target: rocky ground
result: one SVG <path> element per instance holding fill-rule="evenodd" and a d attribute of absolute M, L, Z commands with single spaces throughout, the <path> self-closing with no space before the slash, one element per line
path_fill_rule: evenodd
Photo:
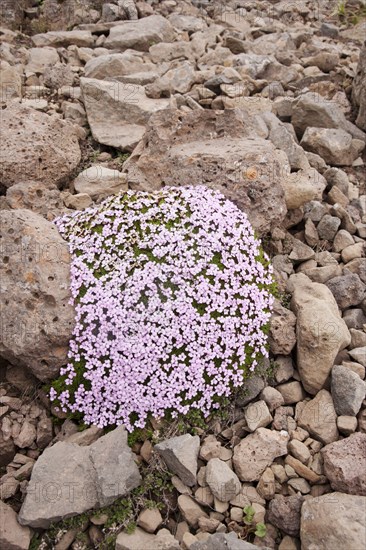
<path fill-rule="evenodd" d="M 1 6 L 0 53 L 1 108 L 1 269 L 0 506 L 0 547 L 5 550 L 110 548 L 134 550 L 209 550 L 263 548 L 286 550 L 364 550 L 366 543 L 366 264 L 365 253 L 366 225 L 366 44 L 365 2 L 359 1 L 247 1 L 169 0 L 149 2 L 85 0 L 4 1 Z M 51 407 L 43 384 L 56 376 L 66 357 L 74 316 L 69 302 L 69 251 L 52 222 L 56 216 L 100 202 L 105 196 L 128 188 L 149 190 L 198 183 L 218 188 L 248 214 L 272 259 L 279 290 L 269 333 L 271 360 L 221 410 L 206 421 L 195 415 L 168 425 L 157 422 L 130 436 L 122 427 L 108 433 L 67 418 Z M 266 525 L 265 534 L 256 525 Z"/>

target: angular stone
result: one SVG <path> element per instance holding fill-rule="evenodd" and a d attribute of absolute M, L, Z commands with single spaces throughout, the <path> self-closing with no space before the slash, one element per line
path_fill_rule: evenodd
<path fill-rule="evenodd" d="M 25 420 L 23 424 L 20 432 L 18 436 L 14 440 L 15 445 L 20 448 L 24 448 L 28 447 L 32 445 L 36 438 L 36 427 L 27 420 Z"/>
<path fill-rule="evenodd" d="M 100 165 L 93 165 L 80 173 L 72 183 L 74 190 L 78 193 L 86 193 L 94 200 L 100 197 L 104 197 L 116 193 L 123 190 L 127 190 L 127 180 L 126 176 L 117 170 L 112 170 Z"/>
<path fill-rule="evenodd" d="M 7 189 L 6 200 L 11 209 L 23 209 L 30 210 L 42 216 L 51 222 L 55 217 L 60 216 L 65 213 L 65 209 L 62 203 L 61 193 L 54 184 L 46 184 L 40 181 L 32 181 L 28 180 L 22 182 L 16 183 Z"/>
<path fill-rule="evenodd" d="M 271 465 L 275 458 L 287 454 L 287 443 L 289 438 L 287 433 L 281 433 L 264 428 L 258 428 L 258 430 L 244 438 L 234 449 L 233 462 L 235 470 L 239 478 L 243 481 L 254 481 L 259 480 L 261 475 L 266 468 Z"/>
<path fill-rule="evenodd" d="M 187 182 L 200 183 L 219 190 L 246 212 L 253 226 L 259 231 L 265 231 L 285 217 L 286 209 L 283 190 L 280 183 L 285 169 L 284 153 L 276 150 L 272 144 L 263 138 L 267 130 L 255 121 L 255 117 L 235 109 L 223 112 L 205 109 L 184 114 L 179 111 L 164 111 L 155 114 L 150 118 L 146 135 L 138 150 L 125 163 L 124 170 L 137 188 L 148 190 L 158 189 L 164 184 L 168 186 L 186 186 Z"/>
<path fill-rule="evenodd" d="M 144 134 L 146 125 L 151 114 L 157 111 L 169 109 L 170 104 L 169 99 L 151 99 L 146 96 L 144 87 L 133 84 L 126 84 L 115 81 L 111 82 L 88 78 L 81 78 L 81 89 L 88 120 L 94 139 L 100 143 L 131 152 Z"/>
<path fill-rule="evenodd" d="M 38 74 L 42 74 L 47 66 L 56 64 L 60 61 L 59 56 L 56 49 L 49 47 L 42 47 L 38 48 L 30 48 L 28 52 L 29 56 L 27 65 L 25 66 L 26 71 L 32 72 Z"/>
<path fill-rule="evenodd" d="M 358 64 L 355 78 L 354 78 L 352 86 L 352 98 L 354 103 L 358 108 L 358 113 L 356 121 L 357 126 L 366 132 L 366 100 L 365 96 L 364 91 L 366 87 L 366 48 L 365 44 L 361 50 Z"/>
<path fill-rule="evenodd" d="M 232 532 L 228 534 L 220 533 L 216 533 L 212 535 L 205 541 L 196 542 L 190 546 L 190 550 L 256 550 L 258 546 L 237 538 L 236 532 Z M 268 546 L 261 546 L 262 550 L 270 550 Z"/>
<path fill-rule="evenodd" d="M 63 185 L 68 179 L 80 162 L 81 154 L 78 142 L 78 137 L 75 127 L 68 122 L 33 109 L 14 102 L 0 112 L 0 122 L 2 129 L 2 137 L 0 149 L 0 163 L 1 183 L 7 188 L 22 181 L 40 181 L 47 184 Z"/>
<path fill-rule="evenodd" d="M 339 432 L 343 435 L 348 436 L 356 431 L 357 427 L 357 418 L 353 416 L 338 416 L 337 421 L 337 425 Z"/>
<path fill-rule="evenodd" d="M 289 535 L 298 536 L 300 529 L 300 524 L 301 508 L 304 501 L 304 497 L 297 495 L 285 497 L 279 495 L 269 503 L 268 514 L 268 521 L 277 528 Z"/>
<path fill-rule="evenodd" d="M 361 140 L 352 138 L 350 134 L 344 130 L 340 129 L 334 129 L 307 127 L 300 143 L 305 150 L 315 153 L 322 157 L 327 164 L 338 166 L 351 166 L 352 164 L 364 149 L 365 145 Z"/>
<path fill-rule="evenodd" d="M 363 547 L 366 540 L 366 497 L 360 496 L 354 496 L 338 492 L 326 494 L 319 497 L 308 499 L 303 503 L 301 511 L 301 527 L 300 534 L 302 550 L 327 550 L 339 548 L 356 549 Z"/>
<path fill-rule="evenodd" d="M 276 301 L 273 307 L 273 313 L 270 322 L 269 343 L 271 351 L 275 355 L 289 355 L 296 343 L 295 327 L 296 323 L 296 318 L 292 311 L 282 306 L 279 301 Z"/>
<path fill-rule="evenodd" d="M 329 480 L 333 490 L 351 494 L 362 495 L 366 496 L 366 434 L 357 432 L 344 439 L 325 446 L 321 451 L 324 462 L 324 470 L 325 474 Z"/>
<path fill-rule="evenodd" d="M 292 298 L 291 307 L 297 317 L 297 359 L 299 372 L 303 386 L 309 393 L 314 394 L 324 386 L 333 365 L 335 358 L 339 351 L 349 345 L 351 338 L 345 322 L 341 319 L 336 301 L 328 288 L 322 284 L 304 281 L 296 285 Z"/>
<path fill-rule="evenodd" d="M 139 485 L 141 478 L 127 443 L 127 433 L 124 427 L 120 426 L 97 441 L 90 446 L 80 446 L 73 443 L 59 442 L 45 450 L 34 465 L 26 496 L 19 514 L 19 522 L 23 525 L 45 529 L 53 522 L 80 514 L 90 509 L 107 505 L 134 488 Z"/>
<path fill-rule="evenodd" d="M 244 409 L 244 414 L 247 425 L 249 431 L 254 432 L 257 428 L 261 427 L 265 427 L 272 422 L 272 417 L 265 401 L 261 400 L 250 404 Z"/>
<path fill-rule="evenodd" d="M 366 391 L 366 383 L 354 372 L 348 368 L 340 365 L 335 365 L 331 372 L 331 390 L 335 408 L 337 415 L 352 416 L 356 416 L 361 408 L 362 402 L 365 397 Z"/>
<path fill-rule="evenodd" d="M 331 291 L 340 309 L 344 309 L 348 307 L 360 304 L 364 297 L 366 286 L 357 274 L 345 270 L 344 274 L 341 276 L 335 277 L 327 281 L 326 285 Z"/>
<path fill-rule="evenodd" d="M 318 234 L 321 239 L 332 241 L 336 234 L 341 223 L 341 220 L 337 217 L 326 214 L 322 218 L 319 223 L 317 227 Z"/>
<path fill-rule="evenodd" d="M 261 393 L 261 397 L 266 403 L 268 407 L 271 412 L 277 408 L 278 407 L 283 405 L 284 403 L 284 399 L 281 393 L 277 389 L 270 386 L 268 386 L 263 389 Z"/>
<path fill-rule="evenodd" d="M 28 527 L 20 525 L 17 520 L 17 514 L 12 508 L 4 503 L 0 499 L 0 548 L 3 550 L 28 550 L 31 539 L 31 531 Z"/>
<path fill-rule="evenodd" d="M 301 461 L 302 463 L 307 464 L 310 459 L 311 455 L 309 450 L 307 446 L 303 443 L 302 442 L 295 439 L 291 441 L 290 441 L 288 445 L 288 449 L 291 454 L 297 459 Z"/>
<path fill-rule="evenodd" d="M 58 375 L 59 368 L 67 362 L 68 343 L 71 336 L 74 323 L 74 308 L 69 304 L 70 296 L 69 272 L 70 268 L 70 257 L 67 243 L 62 239 L 54 225 L 30 211 L 21 210 L 1 211 L 2 257 L 0 264 L 0 275 L 2 287 L 1 300 L 1 325 L 3 329 L 3 335 L 0 347 L 0 355 L 12 363 L 29 368 L 40 380 L 48 380 Z"/>
<path fill-rule="evenodd" d="M 314 437 L 326 445 L 327 444 L 336 441 L 338 438 L 338 431 L 336 421 L 337 417 L 334 406 L 331 394 L 325 390 L 320 390 L 313 400 L 307 402 L 301 411 L 298 420 L 298 425 L 306 430 Z"/>
<path fill-rule="evenodd" d="M 315 199 L 321 200 L 322 192 L 325 188 L 326 184 L 325 178 L 313 168 L 309 168 L 308 170 L 304 171 L 293 172 L 287 175 L 283 178 L 282 183 L 285 193 L 286 206 L 289 210 L 299 208 L 308 202 Z"/>
<path fill-rule="evenodd" d="M 175 34 L 172 26 L 167 19 L 159 15 L 153 15 L 131 22 L 124 22 L 111 28 L 109 35 L 104 43 L 105 47 L 122 51 L 131 48 L 138 51 L 143 51 L 147 52 L 152 45 L 161 42 L 172 42 Z"/>
<path fill-rule="evenodd" d="M 117 537 L 115 548 L 115 550 L 176 550 L 180 549 L 179 543 L 167 529 L 162 529 L 155 535 L 147 533 L 137 526 L 133 533 L 129 534 L 125 532 L 121 532 Z"/>
<path fill-rule="evenodd" d="M 289 405 L 297 403 L 305 398 L 306 395 L 302 386 L 300 382 L 296 381 L 292 381 L 285 384 L 280 384 L 282 385 L 277 386 L 277 390 L 281 393 L 285 405 Z"/>
<path fill-rule="evenodd" d="M 190 525 L 195 529 L 198 525 L 198 520 L 203 517 L 207 518 L 208 516 L 204 510 L 188 495 L 180 495 L 178 498 L 178 506 L 184 518 L 188 523 Z"/>
<path fill-rule="evenodd" d="M 90 31 L 76 30 L 72 30 L 70 31 L 54 31 L 38 34 L 32 36 L 32 41 L 36 47 L 52 47 L 56 48 L 63 47 L 67 47 L 71 45 L 81 47 L 91 47 L 94 43 L 94 38 Z"/>
<path fill-rule="evenodd" d="M 156 508 L 151 508 L 143 510 L 140 514 L 138 518 L 137 523 L 143 530 L 149 533 L 154 533 L 159 526 L 160 526 L 163 521 L 160 511 Z"/>
<path fill-rule="evenodd" d="M 178 476 L 186 485 L 191 486 L 196 485 L 197 462 L 200 445 L 200 440 L 199 436 L 192 436 L 189 434 L 185 434 L 185 435 L 172 438 L 161 442 L 153 448 L 161 455 L 170 470 Z"/>
<path fill-rule="evenodd" d="M 107 80 L 124 81 L 120 77 L 137 73 L 152 72 L 156 71 L 156 66 L 148 61 L 144 61 L 143 54 L 134 50 L 128 50 L 122 53 L 116 53 L 97 56 L 89 60 L 84 67 L 84 77 L 102 80 Z"/>
<path fill-rule="evenodd" d="M 216 498 L 223 502 L 227 502 L 233 499 L 241 490 L 241 485 L 237 476 L 227 464 L 227 463 L 217 458 L 212 458 L 208 463 L 206 469 L 206 480 L 212 492 Z"/>

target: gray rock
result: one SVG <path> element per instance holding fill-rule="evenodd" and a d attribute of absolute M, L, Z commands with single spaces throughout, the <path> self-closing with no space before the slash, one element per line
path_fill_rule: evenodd
<path fill-rule="evenodd" d="M 307 127 L 301 140 L 300 144 L 306 150 L 317 154 L 322 157 L 327 164 L 338 166 L 350 166 L 358 157 L 365 147 L 365 143 L 361 140 L 352 138 L 350 134 L 344 130 L 332 128 L 321 128 Z"/>
<path fill-rule="evenodd" d="M 256 550 L 258 546 L 237 538 L 237 535 L 233 532 L 227 534 L 221 533 L 217 533 L 212 535 L 206 540 L 193 543 L 190 547 L 190 550 Z M 269 550 L 268 546 L 261 546 L 262 550 Z"/>
<path fill-rule="evenodd" d="M 258 428 L 255 432 L 244 438 L 239 444 L 235 446 L 234 451 L 233 460 L 234 468 L 239 478 L 243 481 L 254 481 L 259 480 L 262 474 L 267 467 L 271 465 L 275 458 L 287 454 L 287 443 L 289 437 L 287 433 L 281 433 L 264 428 Z"/>
<path fill-rule="evenodd" d="M 42 74 L 49 65 L 53 65 L 59 62 L 59 56 L 57 50 L 51 47 L 41 47 L 39 48 L 30 48 L 28 51 L 28 61 L 26 67 L 26 71 L 33 72 L 37 74 Z"/>
<path fill-rule="evenodd" d="M 332 443 L 325 446 L 321 451 L 324 463 L 324 472 L 330 483 L 333 490 L 340 491 L 346 493 L 366 496 L 366 434 L 357 432 L 344 439 Z"/>
<path fill-rule="evenodd" d="M 246 382 L 244 391 L 244 395 L 239 395 L 237 401 L 237 405 L 241 407 L 245 406 L 256 398 L 260 393 L 263 389 L 265 385 L 263 378 L 259 376 L 255 375 L 249 378 Z"/>
<path fill-rule="evenodd" d="M 336 422 L 337 418 L 331 394 L 328 391 L 324 390 L 319 391 L 315 398 L 310 401 L 306 402 L 305 406 L 301 409 L 298 419 L 298 425 L 306 430 L 316 439 L 320 441 L 325 445 L 332 442 L 337 441 L 339 435 Z"/>
<path fill-rule="evenodd" d="M 80 173 L 72 183 L 73 189 L 78 193 L 84 193 L 90 196 L 93 200 L 113 194 L 123 190 L 127 190 L 127 180 L 126 176 L 117 170 L 109 169 L 101 165 L 93 165 Z"/>
<path fill-rule="evenodd" d="M 322 193 L 326 186 L 326 180 L 318 171 L 313 168 L 308 168 L 310 169 L 297 171 L 284 176 L 282 183 L 285 193 L 286 205 L 289 210 L 298 208 L 304 205 L 314 199 L 322 199 Z"/>
<path fill-rule="evenodd" d="M 307 279 L 303 282 L 298 280 L 293 294 L 291 306 L 297 317 L 297 356 L 299 372 L 303 386 L 309 393 L 314 394 L 322 388 L 326 382 L 334 362 L 335 358 L 339 351 L 349 345 L 351 338 L 345 322 L 341 319 L 336 301 L 327 286 L 317 283 L 312 283 Z"/>
<path fill-rule="evenodd" d="M 332 368 L 331 375 L 331 391 L 335 409 L 338 415 L 351 416 L 356 416 L 360 410 L 362 402 L 365 397 L 366 389 L 366 383 L 355 373 L 348 368 L 340 365 L 336 365 Z"/>
<path fill-rule="evenodd" d="M 61 186 L 67 181 L 80 162 L 81 154 L 78 142 L 78 137 L 74 126 L 67 122 L 14 102 L 1 112 L 2 138 L 0 148 L 1 170 L 1 183 L 7 188 L 19 182 L 31 180 Z"/>
<path fill-rule="evenodd" d="M 289 535 L 298 537 L 300 529 L 300 518 L 301 508 L 304 501 L 304 497 L 300 495 L 296 495 L 287 497 L 282 497 L 280 494 L 278 497 L 270 501 L 267 516 L 268 521 L 277 528 Z"/>
<path fill-rule="evenodd" d="M 186 435 L 176 437 L 163 441 L 154 447 L 154 448 L 162 457 L 171 471 L 177 475 L 186 485 L 191 486 L 196 485 L 197 462 L 200 444 L 200 440 L 198 436 L 192 436 L 189 434 L 184 434 Z"/>
<path fill-rule="evenodd" d="M 132 457 L 132 453 L 127 444 L 127 433 L 122 425 L 89 446 L 80 446 L 74 443 L 59 442 L 45 450 L 34 465 L 30 482 L 27 488 L 27 494 L 19 514 L 19 522 L 23 525 L 46 529 L 53 522 L 80 514 L 90 509 L 108 505 L 131 490 L 139 485 L 141 479 L 137 466 Z"/>
<path fill-rule="evenodd" d="M 241 491 L 241 484 L 236 474 L 229 467 L 227 463 L 217 458 L 209 460 L 206 467 L 206 481 L 212 492 L 215 497 L 222 502 L 227 502 L 233 499 Z"/>
<path fill-rule="evenodd" d="M 20 525 L 17 520 L 17 513 L 8 505 L 7 505 L 0 500 L 0 516 L 1 520 L 0 539 L 0 546 L 2 550 L 28 550 L 31 540 L 31 531 L 28 527 Z"/>
<path fill-rule="evenodd" d="M 341 223 L 341 220 L 337 217 L 326 214 L 322 218 L 317 226 L 317 230 L 320 238 L 323 239 L 332 241 L 336 234 Z"/>
<path fill-rule="evenodd" d="M 362 549 L 366 540 L 366 497 L 360 496 L 353 496 L 339 492 L 335 492 L 306 500 L 303 504 L 301 512 L 301 529 L 300 534 L 302 550 L 327 550 L 339 548 L 352 549 Z"/>
<path fill-rule="evenodd" d="M 354 361 L 355 361 L 366 367 L 366 345 L 361 347 L 355 348 L 349 351 L 349 353 Z"/>
<path fill-rule="evenodd" d="M 69 303 L 71 294 L 69 284 L 70 257 L 67 243 L 62 239 L 54 225 L 29 210 L 1 211 L 2 250 L 3 256 L 0 266 L 2 287 L 1 302 L 1 321 L 3 329 L 0 345 L 0 355 L 12 363 L 28 367 L 40 380 L 48 380 L 58 375 L 59 369 L 67 361 L 68 344 L 74 324 L 74 309 Z"/>
<path fill-rule="evenodd" d="M 344 270 L 344 274 L 341 276 L 335 277 L 327 281 L 326 285 L 332 293 L 340 309 L 344 309 L 348 307 L 360 304 L 364 298 L 366 286 L 361 280 L 357 274 Z"/>
<path fill-rule="evenodd" d="M 366 42 L 361 50 L 356 74 L 353 82 L 352 93 L 352 98 L 355 104 L 358 108 L 358 113 L 356 121 L 357 126 L 366 132 L 366 100 L 364 91 L 366 87 Z"/>
<path fill-rule="evenodd" d="M 272 317 L 270 321 L 269 342 L 271 352 L 275 355 L 289 355 L 294 347 L 296 343 L 295 327 L 296 323 L 296 318 L 292 311 L 282 306 L 278 300 L 276 300 L 273 309 Z"/>
<path fill-rule="evenodd" d="M 125 52 L 109 54 L 98 56 L 91 59 L 86 63 L 84 70 L 85 77 L 103 80 L 123 81 L 122 76 L 129 75 L 136 73 L 152 72 L 153 74 L 156 70 L 156 66 L 152 63 L 144 60 L 142 53 L 131 50 L 126 50 Z"/>
<path fill-rule="evenodd" d="M 157 111 L 168 109 L 170 104 L 168 99 L 151 99 L 146 96 L 144 87 L 133 84 L 125 84 L 118 82 L 110 82 L 87 78 L 81 78 L 81 89 L 88 120 L 94 139 L 100 143 L 131 152 L 144 134 L 146 125 L 151 114 Z"/>
<path fill-rule="evenodd" d="M 56 48 L 63 47 L 67 47 L 71 45 L 81 47 L 90 47 L 94 45 L 94 37 L 89 30 L 72 30 L 70 31 L 54 31 L 32 35 L 32 41 L 36 47 L 52 47 Z"/>
<path fill-rule="evenodd" d="M 167 186 L 185 186 L 189 182 L 204 184 L 219 190 L 246 212 L 251 222 L 258 231 L 263 231 L 284 217 L 286 210 L 283 190 L 280 183 L 283 174 L 284 154 L 275 150 L 271 143 L 260 137 L 255 136 L 266 135 L 267 129 L 256 122 L 254 118 L 241 111 L 233 109 L 224 112 L 209 110 L 196 111 L 184 114 L 179 111 L 163 111 L 152 116 L 149 122 L 146 136 L 140 146 L 138 154 L 132 155 L 124 165 L 124 170 L 137 188 L 148 190 L 160 188 L 163 183 Z"/>
<path fill-rule="evenodd" d="M 159 15 L 153 15 L 131 22 L 124 22 L 119 25 L 112 27 L 108 36 L 104 44 L 106 48 L 116 49 L 120 52 L 129 48 L 139 51 L 143 51 L 147 52 L 152 45 L 161 42 L 172 42 L 175 34 L 172 26 L 167 19 Z"/>
<path fill-rule="evenodd" d="M 161 529 L 156 535 L 147 533 L 137 526 L 133 533 L 129 534 L 125 532 L 120 533 L 117 537 L 115 550 L 140 550 L 144 549 L 149 550 L 179 550 L 179 543 L 167 529 Z"/>

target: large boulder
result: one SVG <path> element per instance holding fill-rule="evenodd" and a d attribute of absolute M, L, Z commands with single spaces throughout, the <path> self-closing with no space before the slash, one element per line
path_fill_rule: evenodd
<path fill-rule="evenodd" d="M 1 296 L 1 315 L 2 337 L 0 343 L 0 355 L 12 363 L 30 368 L 35 375 L 42 380 L 50 379 L 58 374 L 59 368 L 67 362 L 68 343 L 71 336 L 74 322 L 74 308 L 68 303 L 71 297 L 69 276 L 70 266 L 70 258 L 67 244 L 62 238 L 54 225 L 35 213 L 28 210 L 1 210 L 1 260 L 0 264 Z"/>
<path fill-rule="evenodd" d="M 366 540 L 366 497 L 349 495 L 339 492 L 325 494 L 319 497 L 307 499 L 303 504 L 301 512 L 301 526 L 300 533 L 302 550 L 331 550 L 341 548 L 354 550 L 364 548 Z"/>
<path fill-rule="evenodd" d="M 28 525 L 32 527 L 46 529 L 53 522 L 80 514 L 90 509 L 108 505 L 138 486 L 141 478 L 132 453 L 127 442 L 127 433 L 124 427 L 120 426 L 89 446 L 80 446 L 76 444 L 62 441 L 46 449 L 34 465 L 26 496 L 19 514 L 19 521 L 21 525 Z"/>
<path fill-rule="evenodd" d="M 101 80 L 123 80 L 121 77 L 135 73 L 139 73 L 152 72 L 156 71 L 156 65 L 150 62 L 144 60 L 144 54 L 131 50 L 127 50 L 122 53 L 117 53 L 102 55 L 92 58 L 86 63 L 84 71 L 85 77 L 89 78 L 93 78 Z"/>
<path fill-rule="evenodd" d="M 89 78 L 81 78 L 81 84 L 82 95 L 89 123 L 94 139 L 100 143 L 118 148 L 124 151 L 132 151 L 144 135 L 146 125 L 151 115 L 157 111 L 169 109 L 170 99 L 152 99 L 147 97 L 143 86 L 98 80 Z"/>
<path fill-rule="evenodd" d="M 31 540 L 31 531 L 28 527 L 20 525 L 17 520 L 17 514 L 11 507 L 0 500 L 0 548 L 3 550 L 28 550 Z"/>
<path fill-rule="evenodd" d="M 291 308 L 297 316 L 296 332 L 297 336 L 297 360 L 300 377 L 306 391 L 315 395 L 324 385 L 334 364 L 334 360 L 339 351 L 349 345 L 351 337 L 347 327 L 340 315 L 337 304 L 331 292 L 324 284 L 310 282 L 309 278 L 303 279 L 299 278 L 296 283 L 291 303 Z"/>
<path fill-rule="evenodd" d="M 6 187 L 10 187 L 18 182 L 30 180 L 61 186 L 67 181 L 80 162 L 81 156 L 76 129 L 69 123 L 20 104 L 13 103 L 5 109 L 0 111 L 0 122 L 2 130 L 2 137 L 0 147 L 0 184 Z"/>
<path fill-rule="evenodd" d="M 167 19 L 159 15 L 153 15 L 134 21 L 129 21 L 123 22 L 119 25 L 112 27 L 108 36 L 104 44 L 105 47 L 122 51 L 131 48 L 139 51 L 143 51 L 147 52 L 152 45 L 161 42 L 172 42 L 175 35 L 174 29 Z"/>
<path fill-rule="evenodd" d="M 357 73 L 353 82 L 352 95 L 353 100 L 355 104 L 358 108 L 358 112 L 356 120 L 356 125 L 363 130 L 366 131 L 366 96 L 365 92 L 366 88 L 366 42 L 361 50 L 357 69 Z"/>
<path fill-rule="evenodd" d="M 273 225 L 282 221 L 287 211 L 281 181 L 288 168 L 287 157 L 283 152 L 276 150 L 272 143 L 266 140 L 269 131 L 262 120 L 242 110 L 232 110 L 217 112 L 211 110 L 193 111 L 185 114 L 180 111 L 165 110 L 151 116 L 145 136 L 123 167 L 134 189 L 155 190 L 165 186 L 184 186 L 188 184 L 202 184 L 217 189 L 246 212 L 253 226 L 260 232 L 265 232 Z"/>

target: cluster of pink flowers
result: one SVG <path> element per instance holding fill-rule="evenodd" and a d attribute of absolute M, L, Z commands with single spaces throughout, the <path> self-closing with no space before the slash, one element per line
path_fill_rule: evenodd
<path fill-rule="evenodd" d="M 71 276 L 72 300 L 76 310 L 76 324 L 70 344 L 69 361 L 51 392 L 51 399 L 57 401 L 63 410 L 83 413 L 84 421 L 101 427 L 123 423 L 128 430 L 144 426 L 149 415 L 160 418 L 169 410 L 174 416 L 195 407 L 208 414 L 220 396 L 228 396 L 233 388 L 243 384 L 243 373 L 255 369 L 259 358 L 267 355 L 266 332 L 273 300 L 271 293 L 272 271 L 245 214 L 218 192 L 199 186 L 182 188 L 168 188 L 152 193 L 131 191 L 109 198 L 98 206 L 55 220 L 61 235 L 68 241 L 72 257 Z"/>

